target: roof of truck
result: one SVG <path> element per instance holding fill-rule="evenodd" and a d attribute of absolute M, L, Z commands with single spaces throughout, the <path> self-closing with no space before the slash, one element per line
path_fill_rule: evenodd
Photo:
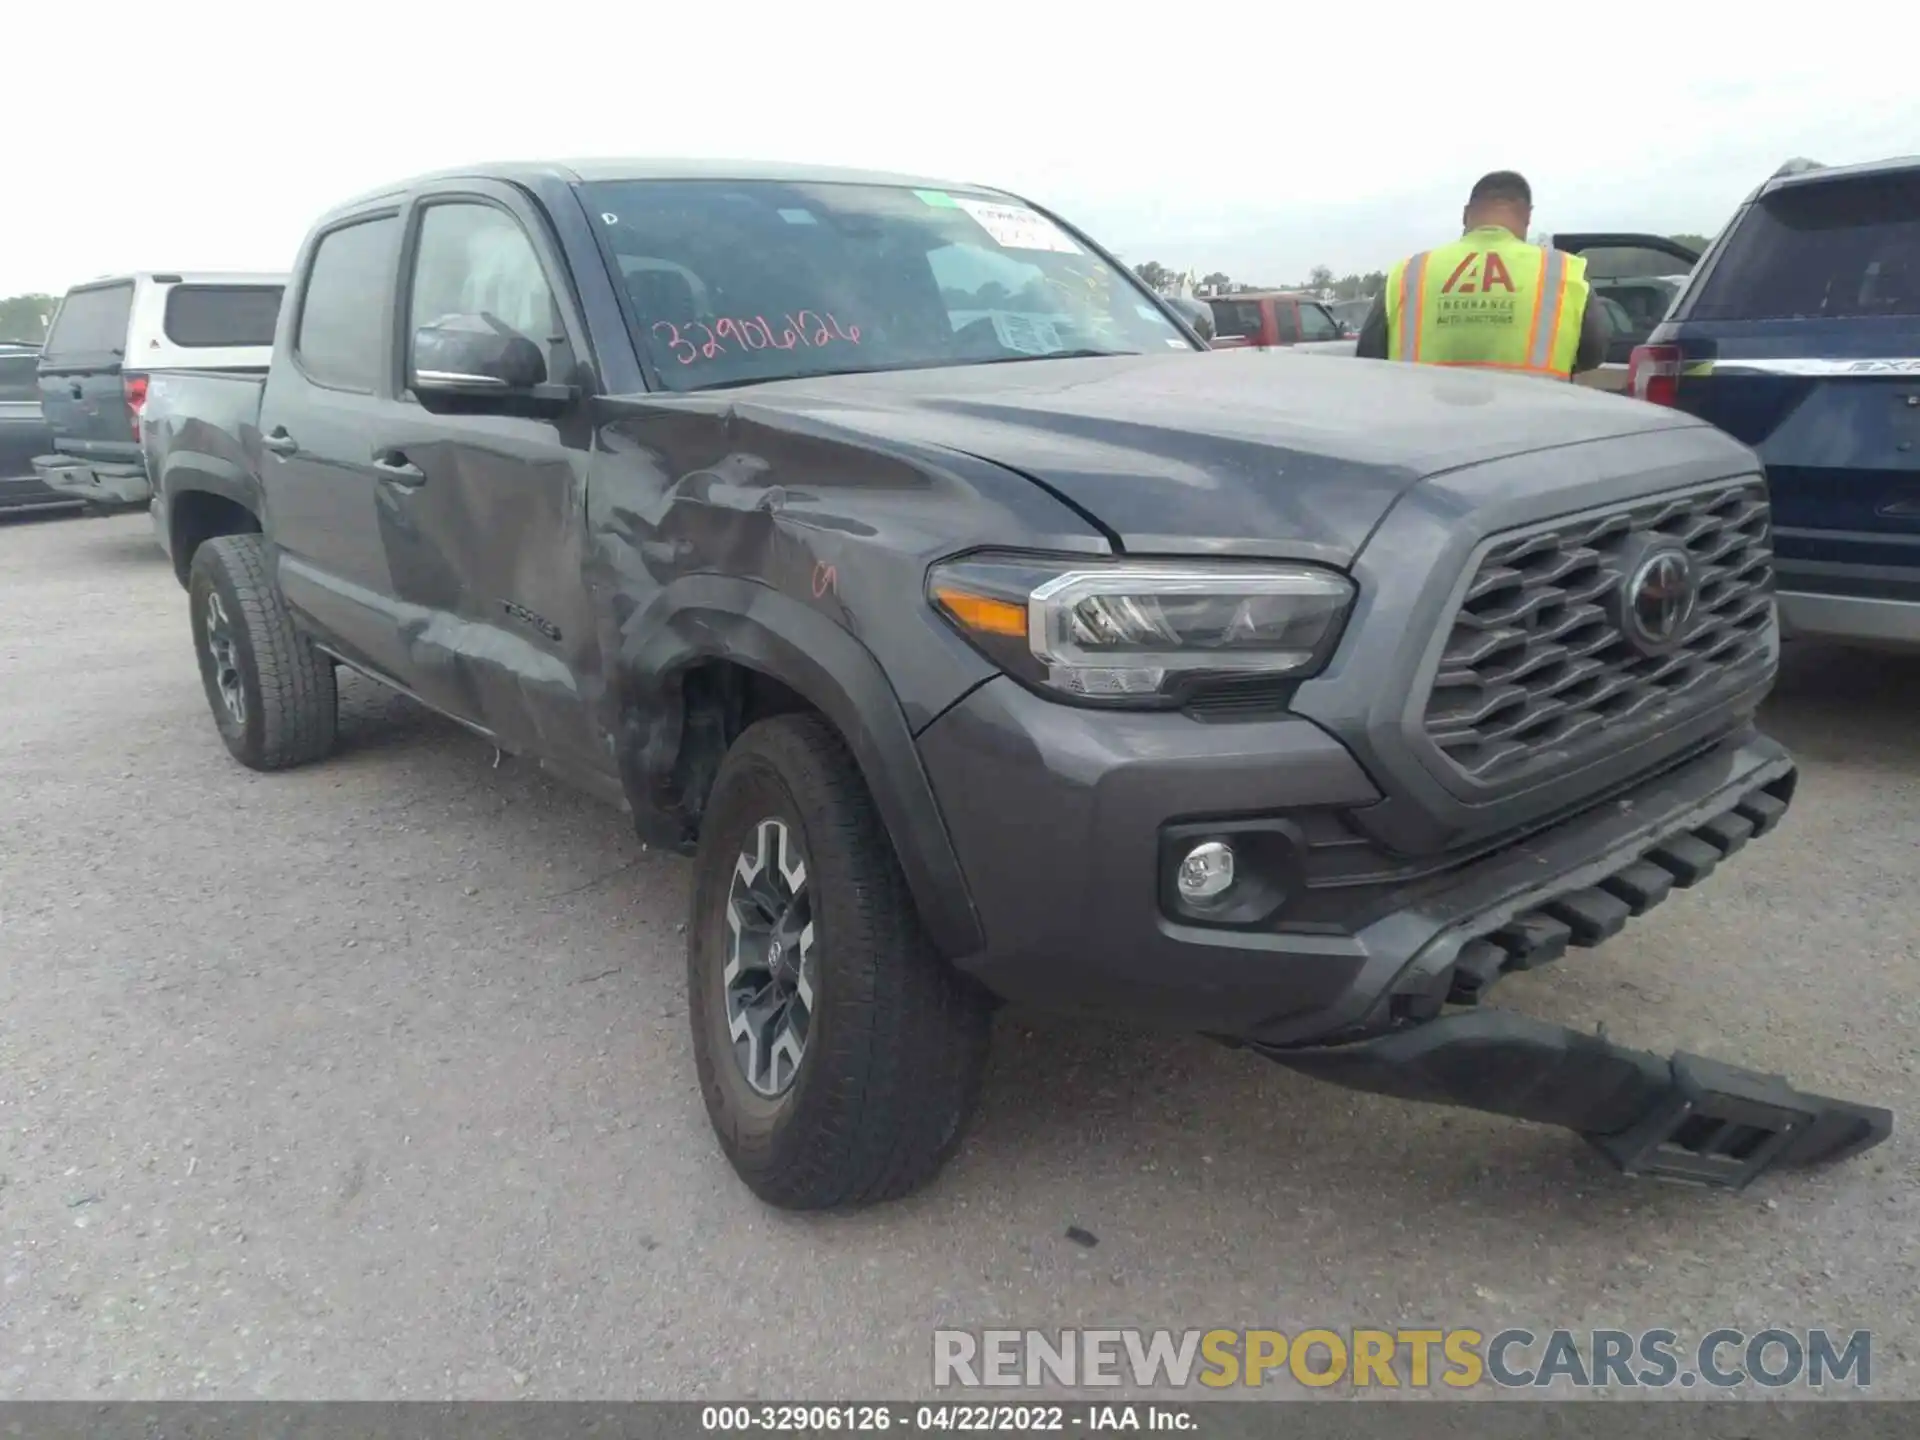
<path fill-rule="evenodd" d="M 702 179 L 796 183 L 868 184 L 927 189 L 952 189 L 997 192 L 997 187 L 913 175 L 837 167 L 735 159 L 655 158 L 585 158 L 564 160 L 481 163 L 443 169 L 394 182 L 346 201 L 342 208 L 402 192 L 423 183 L 445 179 L 486 179 L 513 182 L 541 180 L 575 183 L 632 180 Z"/>
<path fill-rule="evenodd" d="M 160 268 L 111 273 L 94 277 L 75 283 L 70 289 L 83 290 L 144 280 L 170 284 L 258 285 L 283 285 L 289 277 L 283 272 L 249 271 L 200 271 Z"/>

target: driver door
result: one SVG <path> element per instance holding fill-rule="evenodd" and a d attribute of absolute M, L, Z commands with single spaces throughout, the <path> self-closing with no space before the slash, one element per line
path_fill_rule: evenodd
<path fill-rule="evenodd" d="M 589 786 L 609 768 L 592 732 L 583 688 L 598 671 L 598 636 L 584 580 L 585 490 L 593 434 L 581 402 L 557 417 L 422 397 L 413 387 L 415 334 L 435 321 L 466 320 L 526 336 L 539 345 L 549 381 L 577 383 L 585 335 L 556 276 L 565 273 L 536 213 L 510 187 L 466 184 L 427 191 L 410 213 L 398 305 L 402 367 L 398 400 L 384 417 L 378 446 L 388 510 L 383 535 L 413 657 L 410 672 L 422 700 L 488 733 L 504 750 L 536 756 L 555 770 Z"/>
<path fill-rule="evenodd" d="M 1577 383 L 1617 392 L 1626 390 L 1628 360 L 1634 347 L 1643 343 L 1664 317 L 1700 257 L 1699 251 L 1666 237 L 1648 234 L 1595 232 L 1552 236 L 1550 243 L 1554 248 L 1586 258 L 1589 284 L 1616 327 L 1602 367 L 1576 376 Z"/>

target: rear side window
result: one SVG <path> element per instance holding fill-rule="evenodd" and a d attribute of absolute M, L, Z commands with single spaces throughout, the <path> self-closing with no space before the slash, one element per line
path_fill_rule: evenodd
<path fill-rule="evenodd" d="M 373 391 L 380 375 L 382 355 L 387 341 L 386 302 L 394 275 L 399 225 L 397 217 L 387 216 L 342 226 L 323 235 L 313 254 L 302 300 L 294 351 L 307 375 L 319 384 L 346 390 Z"/>
<path fill-rule="evenodd" d="M 1220 337 L 1257 338 L 1261 331 L 1261 316 L 1259 302 L 1213 300 L 1209 302 L 1214 316 L 1216 335 Z"/>
<path fill-rule="evenodd" d="M 1846 318 L 1920 315 L 1920 175 L 1908 174 L 1798 184 L 1774 193 L 1751 206 L 1726 241 L 1724 252 L 1687 311 L 1690 318 L 1724 320 L 1795 318 Z"/>
<path fill-rule="evenodd" d="M 185 348 L 240 347 L 271 347 L 283 289 L 277 286 L 179 284 L 168 290 L 162 327 L 169 342 Z"/>
<path fill-rule="evenodd" d="M 133 290 L 132 283 L 117 284 L 70 291 L 62 302 L 44 348 L 45 356 L 50 359 L 105 355 L 125 350 Z"/>

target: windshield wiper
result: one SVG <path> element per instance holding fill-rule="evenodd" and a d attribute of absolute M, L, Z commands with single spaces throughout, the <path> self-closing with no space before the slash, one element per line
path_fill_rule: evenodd
<path fill-rule="evenodd" d="M 789 375 L 745 377 L 716 381 L 693 388 L 688 394 L 777 383 L 809 381 L 813 379 L 931 369 L 958 368 L 1039 360 L 1136 356 L 1148 352 L 1079 349 L 1039 354 L 1018 354 L 1005 356 L 962 359 L 936 359 L 875 366 L 857 366 L 801 372 Z"/>
<path fill-rule="evenodd" d="M 1133 350 L 1106 350 L 1083 348 L 1042 353 L 1022 353 L 997 357 L 988 357 L 951 362 L 960 365 L 978 365 L 1016 363 L 1032 361 L 1083 358 L 1106 358 L 1141 355 L 1148 352 Z"/>
<path fill-rule="evenodd" d="M 759 385 L 854 375 L 874 374 L 943 367 L 954 363 L 942 360 L 931 360 L 890 365 L 858 366 L 800 372 L 785 375 L 746 377 L 717 381 L 692 388 L 691 393 Z"/>

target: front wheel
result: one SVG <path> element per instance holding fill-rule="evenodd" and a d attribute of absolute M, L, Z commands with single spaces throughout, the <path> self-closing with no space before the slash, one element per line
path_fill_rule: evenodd
<path fill-rule="evenodd" d="M 192 634 L 207 699 L 222 740 L 234 758 L 257 770 L 278 770 L 322 758 L 333 748 L 338 713 L 334 666 L 297 631 L 269 567 L 263 537 L 251 533 L 212 539 L 196 549 L 188 577 Z"/>
<path fill-rule="evenodd" d="M 860 1206 L 904 1195 L 931 1178 L 956 1148 L 976 1100 L 987 1051 L 991 1004 L 982 989 L 947 965 L 925 937 L 896 856 L 856 765 L 834 729 L 815 715 L 785 715 L 752 725 L 727 753 L 703 818 L 689 925 L 689 1008 L 698 1073 L 710 1118 L 730 1163 L 757 1196 L 784 1209 L 807 1210 Z"/>

